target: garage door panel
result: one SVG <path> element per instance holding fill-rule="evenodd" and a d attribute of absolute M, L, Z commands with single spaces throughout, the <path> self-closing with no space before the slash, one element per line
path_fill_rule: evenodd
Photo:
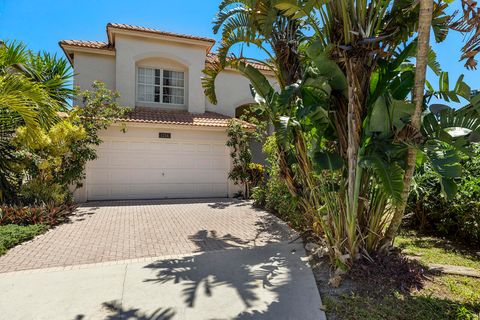
<path fill-rule="evenodd" d="M 228 152 L 227 146 L 223 145 L 214 144 L 213 146 L 212 144 L 212 153 L 217 154 L 227 154 Z"/>
<path fill-rule="evenodd" d="M 124 183 L 129 184 L 136 181 L 141 181 L 147 183 L 153 182 L 152 177 L 150 170 L 146 168 L 144 169 L 136 168 L 135 170 L 113 169 L 110 171 L 110 175 L 108 183 L 113 184 L 120 184 Z"/>
<path fill-rule="evenodd" d="M 120 184 L 104 184 L 105 188 L 110 189 L 110 195 L 118 198 L 119 196 L 120 198 L 124 197 L 126 198 L 131 194 L 130 185 L 126 184 L 118 183 Z"/>
<path fill-rule="evenodd" d="M 109 157 L 108 153 L 103 153 L 97 152 L 97 159 L 94 161 L 95 165 L 94 167 L 97 168 L 103 168 L 108 166 L 110 155 Z M 87 165 L 88 167 L 92 167 L 92 163 L 88 163 Z"/>
<path fill-rule="evenodd" d="M 161 182 L 168 183 L 184 183 L 188 182 L 195 183 L 222 183 L 227 180 L 227 176 L 225 172 L 220 172 L 217 170 L 201 170 L 201 171 L 194 169 L 179 170 L 173 169 L 175 170 L 165 170 L 161 172 L 164 174 L 158 177 Z"/>
<path fill-rule="evenodd" d="M 144 151 L 149 149 L 149 144 L 144 142 L 132 142 L 128 143 L 128 150 L 133 151 Z"/>
<path fill-rule="evenodd" d="M 152 149 L 159 151 L 174 152 L 178 152 L 179 150 L 179 145 L 177 144 L 171 143 L 168 143 L 164 144 L 158 144 Z"/>
<path fill-rule="evenodd" d="M 90 170 L 89 168 L 87 175 L 87 179 L 89 183 L 103 183 L 106 181 L 108 181 L 110 172 L 107 170 L 91 168 Z"/>
<path fill-rule="evenodd" d="M 213 167 L 217 169 L 223 170 L 227 170 L 228 168 L 227 161 L 223 158 L 218 158 L 213 160 Z"/>
<path fill-rule="evenodd" d="M 118 140 L 116 141 L 110 141 L 110 147 L 111 149 L 126 150 L 124 149 L 128 148 L 129 141 L 125 140 Z"/>
<path fill-rule="evenodd" d="M 192 143 L 183 143 L 179 145 L 179 149 L 178 151 L 182 153 L 195 152 L 197 151 L 197 145 Z"/>
<path fill-rule="evenodd" d="M 198 148 L 198 152 L 203 153 L 210 153 L 212 149 L 212 145 L 210 144 L 200 144 L 196 147 Z"/>
<path fill-rule="evenodd" d="M 135 159 L 131 159 L 135 157 L 135 156 L 131 154 L 128 155 L 128 157 L 125 157 L 123 153 L 112 153 L 109 157 L 108 165 L 110 166 L 117 167 L 128 167 L 132 165 L 136 162 L 138 162 L 139 162 L 140 158 L 138 158 L 135 162 Z"/>
<path fill-rule="evenodd" d="M 196 159 L 195 168 L 198 169 L 212 169 L 213 167 L 213 162 L 211 158 L 197 157 Z"/>
<path fill-rule="evenodd" d="M 220 183 L 218 184 L 213 184 L 213 192 L 216 196 L 220 196 L 225 195 L 225 193 L 228 187 L 226 183 Z"/>
<path fill-rule="evenodd" d="M 94 184 L 96 185 L 88 185 L 88 190 L 87 195 L 89 199 L 100 199 L 98 200 L 108 199 L 110 195 L 110 189 L 108 185 Z"/>
<path fill-rule="evenodd" d="M 112 141 L 103 141 L 99 146 L 95 146 L 95 150 L 96 148 L 97 152 L 101 152 L 101 151 L 106 149 L 108 150 L 112 149 L 112 145 L 111 147 Z"/>
<path fill-rule="evenodd" d="M 228 149 L 218 140 L 193 142 L 183 141 L 142 141 L 137 138 L 133 140 L 121 138 L 111 138 L 98 147 L 98 159 L 88 164 L 87 175 L 87 195 L 89 200 L 131 199 L 172 198 L 207 197 L 226 197 L 228 192 L 228 178 L 229 156 Z M 196 135 L 194 140 L 198 140 L 198 133 L 189 132 L 190 135 Z"/>

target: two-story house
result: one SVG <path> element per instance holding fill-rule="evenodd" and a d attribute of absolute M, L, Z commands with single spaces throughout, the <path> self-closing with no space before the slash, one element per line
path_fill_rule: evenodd
<path fill-rule="evenodd" d="M 230 197 L 239 189 L 228 180 L 228 173 L 231 169 L 230 151 L 225 145 L 227 137 L 226 130 L 229 122 L 243 106 L 253 103 L 248 80 L 235 70 L 224 70 L 216 81 L 218 104 L 213 106 L 205 96 L 201 83 L 202 71 L 215 55 L 209 52 L 216 41 L 209 38 L 178 34 L 129 25 L 109 23 L 106 28 L 107 42 L 70 40 L 60 41 L 60 45 L 74 68 L 74 85 L 83 90 L 90 89 L 93 80 L 103 81 L 109 89 L 116 90 L 120 93 L 119 104 L 133 108 L 132 112 L 122 121 L 128 125 L 125 133 L 121 131 L 119 125 L 113 125 L 100 135 L 104 142 L 98 147 L 98 159 L 87 164 L 86 179 L 82 188 L 75 192 L 76 201 L 123 199 L 218 197 Z M 261 70 L 268 76 L 273 80 L 273 75 L 266 70 Z"/>

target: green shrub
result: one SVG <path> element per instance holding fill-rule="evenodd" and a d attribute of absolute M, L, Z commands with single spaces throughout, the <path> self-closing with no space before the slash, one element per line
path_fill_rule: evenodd
<path fill-rule="evenodd" d="M 263 182 L 265 173 L 265 170 L 262 164 L 256 163 L 250 163 L 248 166 L 248 180 L 251 188 L 257 187 L 258 186 Z"/>
<path fill-rule="evenodd" d="M 19 194 L 21 198 L 25 203 L 34 204 L 49 204 L 60 205 L 65 202 L 70 202 L 71 196 L 67 189 L 59 183 L 49 183 L 40 179 L 33 179 L 24 183 L 20 188 Z"/>
<path fill-rule="evenodd" d="M 266 168 L 268 179 L 264 183 L 253 189 L 252 196 L 255 205 L 274 213 L 287 222 L 294 228 L 299 229 L 303 226 L 303 217 L 297 208 L 297 203 L 295 198 L 290 193 L 287 187 L 279 177 L 279 172 L 276 143 L 274 135 L 267 138 L 263 148 L 264 153 L 267 155 L 267 161 L 268 165 Z"/>
<path fill-rule="evenodd" d="M 31 139 L 31 133 L 26 126 L 18 127 L 15 132 L 15 136 L 11 143 L 16 151 L 16 164 L 12 169 L 17 177 L 14 189 L 15 197 L 11 197 L 4 202 L 37 205 L 46 204 L 61 205 L 72 200 L 71 188 L 80 187 L 85 176 L 85 167 L 88 161 L 96 159 L 97 155 L 96 147 L 102 142 L 99 136 L 99 132 L 108 128 L 115 120 L 124 116 L 128 109 L 119 106 L 115 101 L 119 94 L 106 88 L 102 82 L 93 82 L 92 91 L 81 92 L 77 97 L 82 99 L 83 107 L 75 107 L 65 113 L 50 126 L 35 129 L 35 139 Z M 126 130 L 122 125 L 121 130 Z"/>
<path fill-rule="evenodd" d="M 9 249 L 22 242 L 27 241 L 42 233 L 47 230 L 47 226 L 39 224 L 35 225 L 26 226 L 22 226 L 10 224 L 11 225 L 0 226 L 0 255 L 2 255 Z"/>
<path fill-rule="evenodd" d="M 423 167 L 416 173 L 414 189 L 409 199 L 409 210 L 413 215 L 416 227 L 424 231 L 432 231 L 440 235 L 462 240 L 472 243 L 480 244 L 480 146 L 476 146 L 477 156 L 471 158 L 463 163 L 464 174 L 462 178 L 458 180 L 458 191 L 453 199 L 447 199 L 441 195 L 441 186 L 437 177 L 431 168 L 427 165 Z"/>

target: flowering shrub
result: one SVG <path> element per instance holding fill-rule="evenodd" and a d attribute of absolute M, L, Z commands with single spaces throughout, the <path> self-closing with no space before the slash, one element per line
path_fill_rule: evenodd
<path fill-rule="evenodd" d="M 60 205 L 71 200 L 70 186 L 80 187 L 85 175 L 85 167 L 87 162 L 96 159 L 97 155 L 95 147 L 102 142 L 97 133 L 107 128 L 115 121 L 122 117 L 128 109 L 119 106 L 115 101 L 118 96 L 116 92 L 107 89 L 102 82 L 94 82 L 92 91 L 84 91 L 79 95 L 83 102 L 83 107 L 75 107 L 67 113 L 53 125 L 47 128 L 36 128 L 35 139 L 32 139 L 26 127 L 19 127 L 12 142 L 17 152 L 19 161 L 16 166 L 16 170 L 20 183 L 17 184 L 15 193 L 18 197 L 9 203 L 20 203 L 37 205 L 46 204 Z"/>
<path fill-rule="evenodd" d="M 24 182 L 20 187 L 19 193 L 23 201 L 27 203 L 47 203 L 60 204 L 69 199 L 68 184 L 72 182 L 66 175 L 67 168 L 65 166 L 68 158 L 77 156 L 71 152 L 74 145 L 81 144 L 86 137 L 86 133 L 84 127 L 73 125 L 69 119 L 58 122 L 47 131 L 38 129 L 35 135 L 36 137 L 33 142 L 25 127 L 21 127 L 17 129 L 13 143 L 23 155 L 22 165 L 25 173 Z"/>
<path fill-rule="evenodd" d="M 264 179 L 265 171 L 263 165 L 258 163 L 250 163 L 247 170 L 248 174 L 248 180 L 251 188 L 256 187 L 262 183 Z"/>
<path fill-rule="evenodd" d="M 74 208 L 73 206 L 69 205 L 54 206 L 52 205 L 27 206 L 5 205 L 0 205 L 0 225 L 7 225 L 11 224 L 22 225 L 31 225 L 38 224 L 54 226 L 66 221 Z"/>

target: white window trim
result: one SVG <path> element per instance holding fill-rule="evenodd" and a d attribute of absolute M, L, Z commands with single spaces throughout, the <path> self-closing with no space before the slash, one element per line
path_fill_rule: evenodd
<path fill-rule="evenodd" d="M 136 67 L 135 92 L 136 90 L 136 101 L 140 103 L 160 105 L 171 106 L 186 106 L 186 100 L 187 96 L 186 89 L 186 72 L 177 68 L 146 66 L 140 65 Z M 138 69 L 140 68 L 147 69 L 160 70 L 160 85 L 153 84 L 154 87 L 159 85 L 160 89 L 160 102 L 151 101 L 147 101 L 141 100 L 139 98 L 138 86 L 139 88 L 139 74 Z M 174 88 L 183 89 L 183 98 L 184 102 L 183 104 L 171 103 L 167 103 L 163 102 L 163 70 L 177 72 L 182 72 L 184 76 L 183 79 L 183 87 L 171 86 L 164 86 L 170 88 Z M 142 84 L 145 85 L 147 84 Z"/>

